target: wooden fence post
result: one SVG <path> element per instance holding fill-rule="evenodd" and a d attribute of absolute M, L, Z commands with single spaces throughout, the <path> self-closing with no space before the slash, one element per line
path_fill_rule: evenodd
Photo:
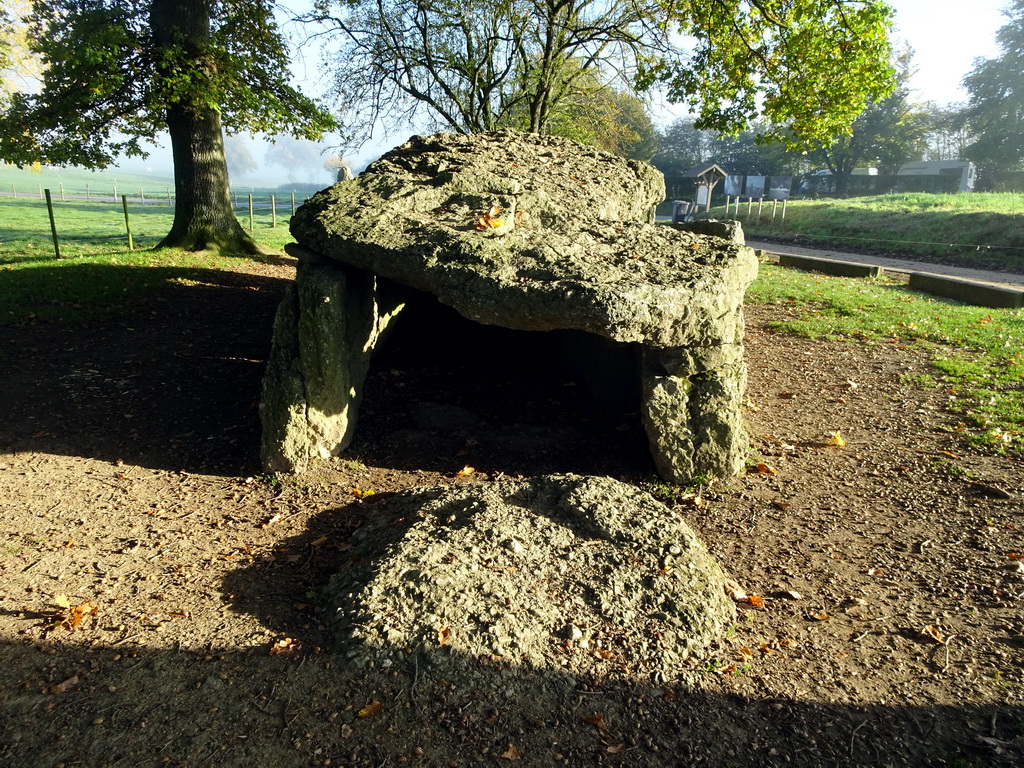
<path fill-rule="evenodd" d="M 50 191 L 47 187 L 45 191 L 45 198 L 48 210 L 52 236 L 55 252 L 55 256 L 58 260 L 61 258 L 57 232 Z"/>
<path fill-rule="evenodd" d="M 128 240 L 129 250 L 134 251 L 133 241 L 128 210 L 127 199 L 127 195 L 122 195 L 121 198 L 123 208 L 126 227 Z"/>

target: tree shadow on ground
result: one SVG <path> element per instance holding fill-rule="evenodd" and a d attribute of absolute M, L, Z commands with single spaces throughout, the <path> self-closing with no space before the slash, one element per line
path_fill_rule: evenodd
<path fill-rule="evenodd" d="M 143 310 L 70 329 L 41 323 L 19 327 L 0 339 L 0 356 L 5 363 L 0 379 L 5 395 L 0 416 L 6 445 L 14 449 L 127 461 L 154 468 L 237 475 L 258 472 L 259 419 L 257 410 L 261 377 L 270 346 L 272 318 L 287 282 L 281 279 L 215 270 L 87 265 L 89 273 L 100 273 L 95 283 L 109 289 L 111 307 L 117 309 L 116 293 L 134 279 L 156 287 Z M 50 270 L 54 277 L 75 286 L 77 267 Z"/>

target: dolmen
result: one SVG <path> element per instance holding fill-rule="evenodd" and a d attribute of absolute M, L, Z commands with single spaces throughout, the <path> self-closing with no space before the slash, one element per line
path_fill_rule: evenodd
<path fill-rule="evenodd" d="M 642 418 L 655 466 L 661 478 L 677 483 L 738 474 L 748 451 L 740 411 L 746 379 L 742 344 L 744 291 L 757 274 L 757 260 L 736 226 L 701 225 L 709 235 L 654 221 L 654 207 L 665 197 L 664 179 L 656 169 L 566 139 L 507 131 L 470 135 L 417 136 L 381 157 L 355 178 L 321 191 L 295 212 L 290 229 L 297 243 L 288 250 L 299 259 L 297 278 L 278 310 L 260 410 L 263 426 L 262 459 L 267 472 L 303 471 L 312 459 L 335 457 L 350 444 L 372 353 L 415 292 L 426 292 L 471 321 L 523 331 L 577 330 L 606 344 L 634 346 Z"/>

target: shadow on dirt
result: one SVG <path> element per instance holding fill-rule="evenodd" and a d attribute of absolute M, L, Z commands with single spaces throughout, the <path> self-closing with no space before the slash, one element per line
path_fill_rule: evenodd
<path fill-rule="evenodd" d="M 15 450 L 85 456 L 154 468 L 227 475 L 258 475 L 260 430 L 258 407 L 274 312 L 286 285 L 285 280 L 219 271 L 146 268 L 145 276 L 163 286 L 143 313 L 93 323 L 68 333 L 43 323 L 11 329 L 0 342 L 0 386 L 8 395 L 0 408 L 0 443 Z M 651 463 L 639 418 L 637 382 L 601 382 L 612 391 L 599 401 L 560 362 L 578 339 L 547 333 L 529 333 L 478 325 L 439 305 L 405 318 L 372 365 L 351 454 L 384 467 L 452 473 L 469 464 L 482 471 L 512 475 L 567 471 L 638 478 L 651 474 Z M 83 265 L 102 286 L 115 287 L 144 270 Z M 53 278 L 77 283 L 64 267 Z M 628 356 L 636 352 L 625 348 L 613 353 Z"/>
<path fill-rule="evenodd" d="M 555 696 L 548 677 L 533 670 L 491 667 L 486 690 L 458 688 L 423 668 L 354 671 L 330 652 L 269 656 L 265 648 L 226 653 L 201 649 L 130 650 L 105 647 L 84 648 L 51 656 L 26 645 L 0 643 L 0 683 L 6 693 L 0 704 L 0 761 L 11 766 L 228 765 L 232 766 L 379 765 L 406 764 L 424 766 L 504 764 L 499 755 L 517 755 L 521 765 L 766 766 L 940 765 L 959 759 L 963 765 L 1002 765 L 996 751 L 1013 739 L 1024 712 L 1020 707 L 844 706 L 790 698 L 754 699 L 665 686 L 573 679 Z M 961 722 L 962 729 L 935 729 L 936 722 Z M 31 729 L 18 728 L 28 717 L 35 722 Z"/>
<path fill-rule="evenodd" d="M 14 450 L 84 456 L 112 461 L 121 460 L 153 468 L 233 475 L 258 472 L 258 397 L 264 362 L 269 352 L 272 317 L 287 282 L 281 279 L 214 270 L 107 267 L 88 265 L 89 272 L 103 271 L 97 282 L 114 289 L 133 279 L 156 280 L 160 286 L 144 311 L 67 330 L 44 323 L 7 328 L 0 343 L 0 357 L 4 362 L 0 381 L 5 397 L 0 407 L 1 441 Z M 64 267 L 52 277 L 77 282 Z"/>

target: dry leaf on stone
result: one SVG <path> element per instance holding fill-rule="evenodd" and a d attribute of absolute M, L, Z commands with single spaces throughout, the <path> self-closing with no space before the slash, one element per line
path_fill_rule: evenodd
<path fill-rule="evenodd" d="M 504 221 L 498 217 L 502 210 L 501 206 L 495 205 L 491 207 L 488 213 L 478 219 L 476 225 L 476 229 L 481 231 L 491 229 L 496 229 L 504 226 Z"/>
<path fill-rule="evenodd" d="M 378 714 L 383 708 L 383 703 L 379 701 L 375 700 L 358 711 L 357 716 L 360 717 L 369 717 Z"/>

